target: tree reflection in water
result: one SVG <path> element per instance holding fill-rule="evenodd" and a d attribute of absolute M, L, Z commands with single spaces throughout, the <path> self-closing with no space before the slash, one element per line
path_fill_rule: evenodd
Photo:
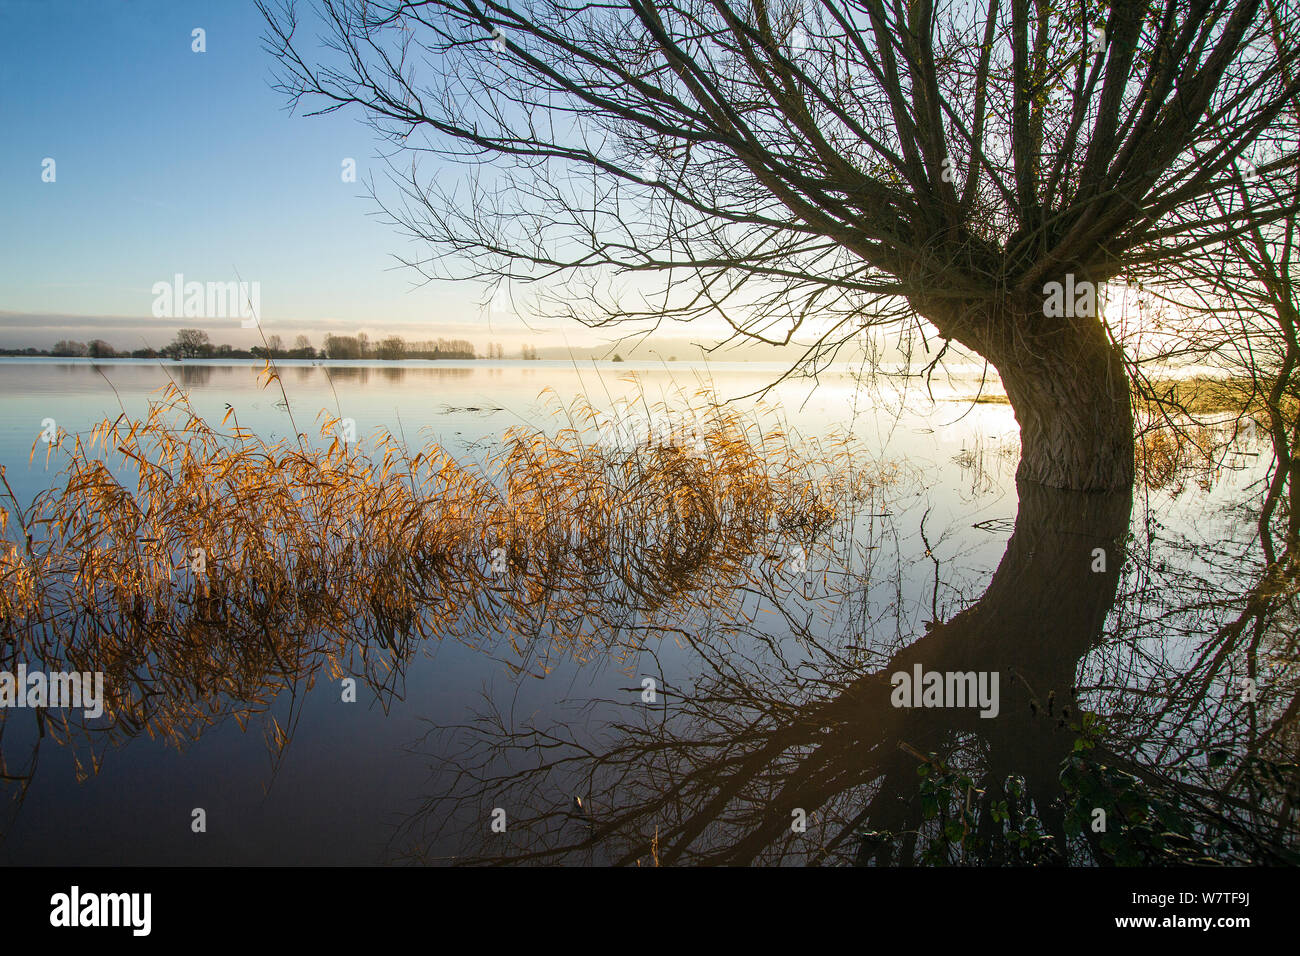
<path fill-rule="evenodd" d="M 424 860 L 450 829 L 469 835 L 458 862 L 601 862 L 644 865 L 817 863 L 910 864 L 1296 862 L 1296 679 L 1276 662 L 1297 660 L 1293 637 L 1284 636 L 1295 608 L 1294 563 L 1289 553 L 1257 574 L 1260 583 L 1243 596 L 1226 590 L 1241 577 L 1240 552 L 1194 575 L 1195 556 L 1158 541 L 1146 552 L 1127 539 L 1132 496 L 1072 493 L 1021 482 L 1015 530 L 982 598 L 895 649 L 863 636 L 852 587 L 819 599 L 833 624 L 808 624 L 786 592 L 768 590 L 761 603 L 784 612 L 781 629 L 760 628 L 754 606 L 691 630 L 694 679 L 670 689 L 660 710 L 611 702 L 567 726 L 514 728 L 499 715 L 457 730 L 461 748 L 435 779 L 443 790 L 408 821 L 395 845 L 397 855 Z M 1000 714 L 989 719 L 970 709 L 892 707 L 890 675 L 915 667 L 942 672 L 996 671 L 1002 676 Z M 511 808 L 507 834 L 492 834 L 483 823 L 493 807 Z M 1257 700 L 1243 702 L 1238 676 L 1257 679 Z M 792 659 L 790 636 L 808 653 Z M 604 729 L 592 739 L 580 732 L 595 724 Z"/>

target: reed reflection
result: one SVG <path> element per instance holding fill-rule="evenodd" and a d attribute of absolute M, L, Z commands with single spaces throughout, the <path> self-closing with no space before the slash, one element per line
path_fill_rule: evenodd
<path fill-rule="evenodd" d="M 665 406 L 638 432 L 582 403 L 555 409 L 568 423 L 553 435 L 520 428 L 480 459 L 462 462 L 435 444 L 411 451 L 386 435 L 365 448 L 347 440 L 335 418 L 320 423 L 324 444 L 285 440 L 269 445 L 240 426 L 232 409 L 219 427 L 201 418 L 174 384 L 143 420 L 109 419 L 86 437 L 63 435 L 46 452 L 63 466 L 62 480 L 24 508 L 9 489 L 1 518 L 17 534 L 0 547 L 2 669 L 104 672 L 105 718 L 88 723 L 77 710 L 0 711 L 6 788 L 20 804 L 44 743 L 73 747 L 93 773 L 105 749 L 144 734 L 182 746 L 229 718 L 261 721 L 274 756 L 283 754 L 299 721 L 303 694 L 317 678 L 363 680 L 384 702 L 401 695 L 406 667 L 422 643 L 452 639 L 494 653 L 502 646 L 544 673 L 557 660 L 623 656 L 635 649 L 610 617 L 674 619 L 685 604 L 724 596 L 749 562 L 779 563 L 794 547 L 810 547 L 843 502 L 869 495 L 886 477 L 866 469 L 844 476 L 845 448 L 797 447 L 785 433 L 718 408 L 691 418 L 689 433 Z"/>

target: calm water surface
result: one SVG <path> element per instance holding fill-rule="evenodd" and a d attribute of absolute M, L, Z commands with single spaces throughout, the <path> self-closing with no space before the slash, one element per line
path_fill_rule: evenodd
<path fill-rule="evenodd" d="M 770 423 L 775 413 L 802 439 L 816 440 L 844 428 L 859 440 L 869 465 L 896 474 L 844 554 L 835 598 L 808 584 L 758 597 L 744 626 L 719 637 L 706 609 L 680 621 L 691 639 L 660 634 L 629 662 L 556 656 L 547 672 L 503 642 L 473 649 L 458 641 L 426 642 L 403 671 L 396 697 L 382 700 L 363 683 L 357 704 L 342 703 L 335 679 L 296 690 L 301 712 L 280 760 L 273 761 L 258 718 L 245 729 L 229 717 L 179 750 L 144 736 L 98 751 L 99 771 L 80 778 L 70 750 L 45 746 L 20 802 L 16 785 L 0 820 L 0 862 L 8 864 L 200 864 L 441 862 L 468 857 L 600 863 L 649 859 L 639 841 L 653 830 L 666 862 L 832 862 L 864 859 L 860 832 L 915 830 L 918 821 L 899 808 L 916 793 L 917 748 L 999 780 L 1014 772 L 1028 780 L 1048 824 L 1067 826 L 1046 804 L 1072 737 L 1039 715 L 1050 691 L 1110 713 L 1134 753 L 1161 754 L 1174 744 L 1164 726 L 1178 716 L 1146 708 L 1150 689 L 1195 666 L 1216 620 L 1201 620 L 1173 597 L 1183 588 L 1249 589 L 1259 562 L 1250 547 L 1251 515 L 1240 503 L 1256 500 L 1264 455 L 1232 454 L 1208 487 L 1140 489 L 1130 502 L 1046 493 L 1021 503 L 1014 479 L 1017 429 L 1006 404 L 970 404 L 980 379 L 973 373 L 905 391 L 892 381 L 864 390 L 853 369 L 834 367 L 816 384 L 797 380 L 755 397 L 784 370 L 779 366 L 447 362 L 281 366 L 288 410 L 278 389 L 257 384 L 258 363 L 230 364 L 0 360 L 0 461 L 20 502 L 52 484 L 38 439 L 45 419 L 82 435 L 105 416 L 140 415 L 171 377 L 213 424 L 233 407 L 241 424 L 269 440 L 293 436 L 292 420 L 316 442 L 322 414 L 351 418 L 363 448 L 386 429 L 414 446 L 433 441 L 470 460 L 514 427 L 554 430 L 565 422 L 555 409 L 581 396 L 608 410 L 638 393 L 682 406 L 703 388 Z M 922 668 L 1002 673 L 1000 716 L 893 708 L 884 674 Z M 36 741 L 27 714 L 13 711 L 2 726 L 6 767 L 24 766 Z M 1214 694 L 1205 688 L 1184 709 L 1188 724 L 1203 730 L 1230 718 L 1201 704 Z M 1098 574 L 1090 568 L 1094 548 L 1129 538 L 1130 556 Z M 665 690 L 647 723 L 640 687 L 648 674 Z M 873 862 L 900 862 L 917 849 L 896 841 Z M 490 832 L 491 811 L 507 810 L 508 834 Z M 189 831 L 195 807 L 207 810 L 207 833 Z M 807 832 L 790 832 L 795 809 L 809 815 Z M 538 727 L 562 743 L 539 749 Z M 576 759 L 538 772 L 562 751 Z M 1231 673 L 1210 680 L 1220 699 Z"/>

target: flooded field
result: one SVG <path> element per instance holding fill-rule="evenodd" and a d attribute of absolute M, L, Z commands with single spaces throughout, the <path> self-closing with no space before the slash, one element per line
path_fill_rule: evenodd
<path fill-rule="evenodd" d="M 1293 565 L 1258 528 L 1270 457 L 1254 430 L 1225 425 L 1143 438 L 1134 494 L 1068 492 L 1016 481 L 1018 430 L 1011 409 L 975 370 L 929 382 L 863 378 L 845 365 L 768 390 L 781 367 L 499 362 L 280 364 L 278 381 L 247 364 L 0 361 L 0 448 L 7 518 L 0 672 L 55 675 L 103 675 L 103 692 L 74 706 L 31 709 L 14 697 L 0 713 L 2 863 L 374 863 L 823 864 L 1295 862 L 1298 656 Z"/>

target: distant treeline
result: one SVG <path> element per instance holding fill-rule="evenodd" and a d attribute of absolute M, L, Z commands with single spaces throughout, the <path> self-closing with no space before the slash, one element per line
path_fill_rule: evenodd
<path fill-rule="evenodd" d="M 330 359 L 366 359 L 371 358 L 385 360 L 418 359 L 474 359 L 478 357 L 473 344 L 465 340 L 440 338 L 435 340 L 406 342 L 401 336 L 392 336 L 371 343 L 363 332 L 354 336 L 327 335 L 322 355 Z M 504 358 L 503 346 L 489 344 L 487 358 Z"/>
<path fill-rule="evenodd" d="M 213 344 L 204 330 L 180 329 L 172 343 L 160 349 L 118 350 L 102 339 L 88 341 L 61 340 L 51 349 L 0 349 L 0 355 L 19 356 L 84 357 L 96 359 L 131 358 L 205 359 L 214 358 L 263 358 L 269 354 L 272 358 L 353 360 L 362 359 L 394 360 L 411 359 L 479 359 L 473 344 L 465 340 L 443 339 L 407 342 L 401 336 L 390 336 L 372 343 L 364 333 L 351 336 L 326 335 L 322 349 L 314 349 L 307 335 L 297 335 L 293 348 L 287 348 L 279 335 L 267 336 L 266 345 L 244 350 L 225 344 Z M 505 349 L 500 343 L 488 343 L 485 359 L 505 359 Z M 539 359 L 536 348 L 526 345 L 521 348 L 521 358 L 528 360 Z"/>

